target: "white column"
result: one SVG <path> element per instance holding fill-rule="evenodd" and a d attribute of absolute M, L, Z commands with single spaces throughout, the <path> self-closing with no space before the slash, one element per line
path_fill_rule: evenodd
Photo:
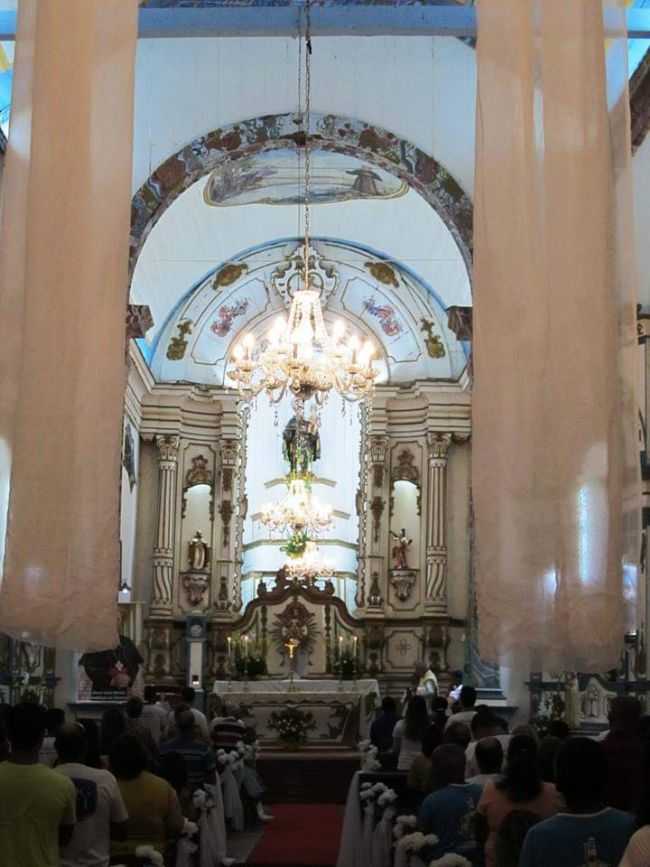
<path fill-rule="evenodd" d="M 432 613 L 447 614 L 447 568 L 448 556 L 446 532 L 446 491 L 448 452 L 452 439 L 452 434 L 431 432 L 427 434 L 428 456 L 427 501 L 427 539 L 426 564 L 425 607 Z"/>
<path fill-rule="evenodd" d="M 159 452 L 159 508 L 157 537 L 153 552 L 153 589 L 150 615 L 156 617 L 168 617 L 172 616 L 173 594 L 174 543 L 175 511 L 178 453 L 180 441 L 178 436 L 156 436 L 155 443 Z"/>

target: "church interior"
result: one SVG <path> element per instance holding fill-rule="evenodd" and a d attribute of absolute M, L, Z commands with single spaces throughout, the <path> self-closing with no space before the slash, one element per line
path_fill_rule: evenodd
<path fill-rule="evenodd" d="M 430 716 L 487 717 L 486 729 L 540 738 L 561 730 L 593 745 L 607 736 L 618 702 L 632 702 L 650 720 L 647 568 L 650 279 L 650 0 L 588 0 L 589 13 L 535 0 L 64 0 L 0 0 L 0 467 L 0 710 L 37 704 L 75 721 L 104 729 L 107 716 L 150 694 L 181 729 L 187 701 L 207 720 L 218 761 L 214 812 L 194 806 L 199 838 L 159 855 L 110 848 L 110 864 L 257 865 L 339 867 L 502 867 L 552 862 L 496 860 L 452 846 L 422 840 L 400 848 L 396 813 L 413 813 L 401 758 L 385 758 L 372 733 L 387 698 L 401 711 L 418 695 Z M 257 766 L 275 822 L 257 822 L 216 733 L 230 717 L 247 733 L 237 767 Z M 108 865 L 109 860 L 19 860 L 0 803 L 0 864 L 13 851 L 12 867 Z M 583 845 L 587 864 L 616 864 L 596 836 Z M 209 855 L 209 816 L 220 811 L 219 843 Z M 322 842 L 306 850 L 295 829 Z"/>

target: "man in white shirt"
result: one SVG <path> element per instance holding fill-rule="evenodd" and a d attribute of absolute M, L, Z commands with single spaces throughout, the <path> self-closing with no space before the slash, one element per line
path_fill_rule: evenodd
<path fill-rule="evenodd" d="M 92 768 L 84 764 L 87 747 L 87 740 L 84 728 L 78 722 L 60 727 L 55 742 L 59 763 L 54 770 L 72 780 L 77 792 L 77 822 L 72 839 L 62 851 L 60 863 L 62 867 L 108 867 L 110 856 L 110 840 L 126 840 L 128 815 L 115 777 L 109 771 Z"/>
<path fill-rule="evenodd" d="M 463 686 L 460 693 L 460 701 L 461 710 L 451 715 L 448 719 L 445 727 L 447 728 L 452 722 L 462 722 L 470 726 L 476 712 L 474 708 L 477 697 L 476 689 L 470 686 Z"/>
<path fill-rule="evenodd" d="M 165 739 L 167 731 L 168 713 L 157 701 L 158 696 L 155 687 L 151 686 L 146 686 L 144 692 L 144 703 L 140 720 L 142 725 L 148 729 L 153 739 L 157 746 Z"/>

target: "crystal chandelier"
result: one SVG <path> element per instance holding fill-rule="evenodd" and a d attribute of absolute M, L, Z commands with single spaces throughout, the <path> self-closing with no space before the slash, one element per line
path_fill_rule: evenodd
<path fill-rule="evenodd" d="M 234 348 L 227 375 L 236 383 L 241 397 L 249 401 L 264 391 L 273 403 L 279 402 L 287 392 L 302 402 L 314 397 L 320 405 L 333 389 L 349 402 L 371 398 L 377 373 L 373 366 L 375 348 L 369 339 L 362 344 L 354 333 L 347 335 L 343 320 L 337 321 L 330 336 L 324 321 L 319 290 L 310 271 L 310 169 L 309 128 L 311 85 L 311 51 L 309 5 L 307 0 L 306 7 L 305 56 L 305 111 L 302 115 L 302 130 L 300 140 L 305 150 L 304 224 L 304 259 L 302 271 L 303 285 L 294 292 L 288 317 L 279 316 L 268 334 L 268 341 L 257 348 L 255 337 L 250 331 Z"/>
<path fill-rule="evenodd" d="M 331 563 L 328 561 L 320 559 L 318 549 L 315 542 L 311 541 L 307 543 L 304 553 L 299 557 L 288 559 L 284 566 L 287 576 L 295 580 L 304 579 L 311 583 L 320 578 L 327 578 L 335 576 L 335 571 Z"/>
<path fill-rule="evenodd" d="M 287 484 L 288 490 L 286 497 L 279 501 L 262 505 L 260 521 L 272 532 L 295 534 L 317 535 L 331 526 L 333 521 L 332 509 L 330 505 L 320 503 L 312 494 L 309 478 L 302 476 L 289 477 Z"/>

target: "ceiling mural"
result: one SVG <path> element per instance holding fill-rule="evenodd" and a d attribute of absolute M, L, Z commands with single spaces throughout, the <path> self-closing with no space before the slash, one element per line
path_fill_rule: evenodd
<path fill-rule="evenodd" d="M 373 341 L 381 381 L 405 383 L 420 379 L 458 379 L 466 365 L 465 348 L 447 327 L 446 311 L 431 289 L 404 266 L 349 242 L 315 238 L 309 264 L 323 292 L 325 321 L 330 329 L 335 319 L 343 319 L 348 330 Z M 241 335 L 249 331 L 255 334 L 258 345 L 263 345 L 274 318 L 279 314 L 286 315 L 288 289 L 281 277 L 298 273 L 303 265 L 302 242 L 298 239 L 274 242 L 236 257 L 210 272 L 178 303 L 159 332 L 155 345 L 147 352 L 153 374 L 158 381 L 188 381 L 218 386 L 229 385 L 226 373 L 229 356 Z"/>
<path fill-rule="evenodd" d="M 251 155 L 236 161 L 226 160 L 210 173 L 204 189 L 204 199 L 207 205 L 221 207 L 254 204 L 279 205 L 295 205 L 304 203 L 305 168 L 303 150 L 294 146 Z M 315 148 L 310 154 L 310 204 L 315 205 L 373 198 L 380 199 L 391 199 L 405 195 L 409 189 L 408 184 L 378 167 L 372 166 L 350 155 Z"/>

